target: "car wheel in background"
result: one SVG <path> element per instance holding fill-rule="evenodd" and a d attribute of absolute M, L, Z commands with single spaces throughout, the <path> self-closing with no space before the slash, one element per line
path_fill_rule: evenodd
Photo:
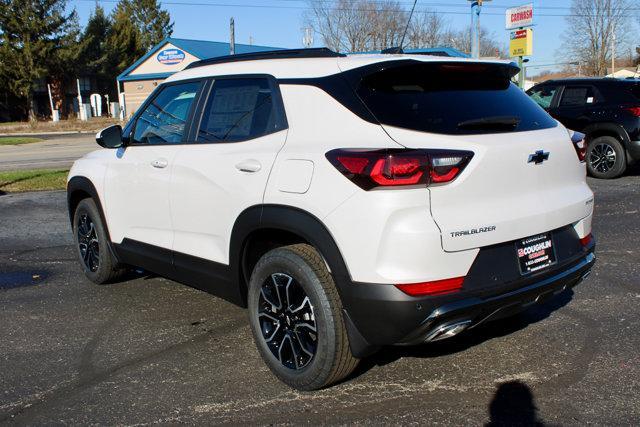
<path fill-rule="evenodd" d="M 586 158 L 589 175 L 598 178 L 608 179 L 615 178 L 623 174 L 627 166 L 625 150 L 621 143 L 616 138 L 609 136 L 601 136 L 590 141 L 587 148 Z"/>

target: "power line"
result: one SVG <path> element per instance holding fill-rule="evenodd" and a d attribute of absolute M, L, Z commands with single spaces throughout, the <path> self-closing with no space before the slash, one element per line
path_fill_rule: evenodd
<path fill-rule="evenodd" d="M 183 2 L 173 1 L 162 1 L 162 5 L 183 6 L 216 7 L 250 8 L 271 9 L 311 10 L 314 8 L 307 6 L 262 5 L 258 4 L 239 4 L 212 2 L 199 2 L 187 1 Z M 462 11 L 445 11 L 433 9 L 419 9 L 417 13 L 432 13 L 446 15 L 468 15 L 470 12 Z M 364 12 L 385 11 L 394 12 L 398 9 L 372 8 L 336 8 L 332 10 L 341 11 L 359 11 Z M 596 17 L 599 15 L 587 14 L 536 14 L 536 16 L 545 17 Z M 118 3 L 120 0 L 75 0 L 78 2 L 104 3 Z M 483 16 L 504 16 L 504 13 L 500 13 L 484 12 Z M 453 5 L 446 5 L 448 7 Z"/>

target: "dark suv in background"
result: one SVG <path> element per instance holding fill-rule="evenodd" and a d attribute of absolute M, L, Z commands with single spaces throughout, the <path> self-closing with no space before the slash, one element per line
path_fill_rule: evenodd
<path fill-rule="evenodd" d="M 629 164 L 640 160 L 640 79 L 589 78 L 575 79 L 549 80 L 528 89 L 527 94 L 567 128 L 586 134 L 587 146 L 586 158 L 588 171 L 591 176 L 608 179 L 617 177 L 623 174 Z"/>

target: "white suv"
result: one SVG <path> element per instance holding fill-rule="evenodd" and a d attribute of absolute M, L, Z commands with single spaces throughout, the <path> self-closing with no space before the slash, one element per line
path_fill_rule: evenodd
<path fill-rule="evenodd" d="M 384 345 L 425 343 L 449 337 L 489 320 L 503 317 L 579 283 L 589 272 L 595 260 L 591 231 L 593 194 L 585 181 L 584 145 L 509 81 L 518 70 L 512 63 L 414 55 L 341 55 L 323 48 L 240 55 L 195 63 L 168 79 L 144 102 L 124 129 L 114 125 L 98 134 L 97 141 L 104 148 L 77 160 L 68 177 L 68 205 L 79 254 L 86 275 L 97 284 L 115 280 L 127 266 L 136 266 L 248 306 L 250 323 L 259 353 L 277 377 L 293 387 L 310 391 L 344 379 L 362 358 Z"/>

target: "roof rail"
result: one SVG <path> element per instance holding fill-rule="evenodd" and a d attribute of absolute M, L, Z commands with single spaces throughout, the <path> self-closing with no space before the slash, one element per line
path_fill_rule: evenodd
<path fill-rule="evenodd" d="M 247 53 L 223 56 L 215 57 L 193 62 L 184 69 L 189 69 L 208 65 L 224 63 L 256 60 L 275 59 L 304 58 L 318 58 L 341 57 L 347 56 L 344 54 L 335 52 L 327 48 L 306 48 L 302 49 L 287 49 Z"/>
<path fill-rule="evenodd" d="M 404 52 L 402 48 L 403 47 L 398 46 L 396 47 L 392 47 L 381 50 L 381 54 L 403 54 Z"/>

